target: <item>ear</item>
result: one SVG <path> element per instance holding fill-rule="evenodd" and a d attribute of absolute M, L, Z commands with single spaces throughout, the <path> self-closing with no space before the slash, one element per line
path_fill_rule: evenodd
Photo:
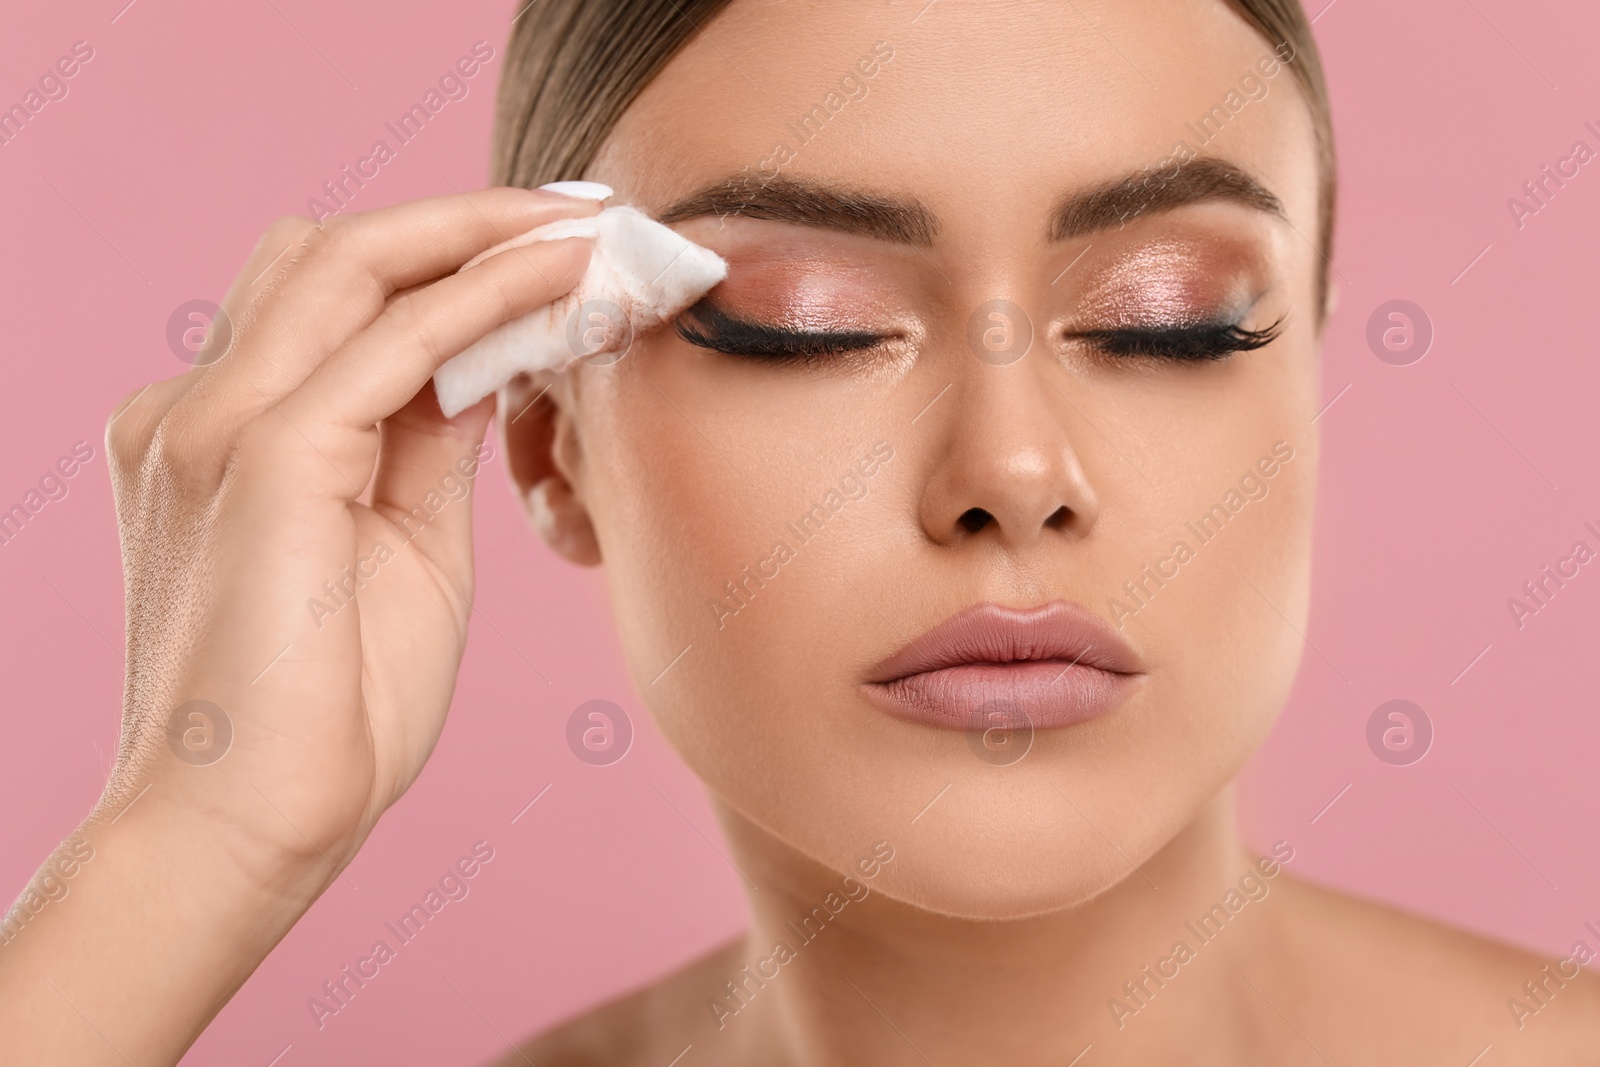
<path fill-rule="evenodd" d="M 601 563 L 601 552 L 588 510 L 581 497 L 581 448 L 571 410 L 571 393 L 564 382 L 547 373 L 535 376 L 519 375 L 501 389 L 498 420 L 501 443 L 515 488 L 530 522 L 549 547 L 568 561 L 585 567 Z"/>

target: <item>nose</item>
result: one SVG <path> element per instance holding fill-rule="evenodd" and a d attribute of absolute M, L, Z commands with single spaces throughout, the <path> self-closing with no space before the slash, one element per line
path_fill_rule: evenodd
<path fill-rule="evenodd" d="M 937 465 L 923 493 L 920 518 L 925 531 L 938 544 L 953 544 L 976 538 L 994 538 L 1010 548 L 1021 549 L 1054 535 L 1077 539 L 1086 535 L 1097 519 L 1099 504 L 1072 437 L 1087 427 L 1056 384 L 1046 380 L 1036 353 L 1010 366 L 972 365 L 954 385 L 952 401 L 930 430 L 940 434 Z M 1062 421 L 1071 418 L 1073 429 Z"/>

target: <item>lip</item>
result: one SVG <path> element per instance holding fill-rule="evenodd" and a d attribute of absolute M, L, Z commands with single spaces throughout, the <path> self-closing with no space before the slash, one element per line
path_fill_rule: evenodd
<path fill-rule="evenodd" d="M 896 717 L 941 728 L 971 731 L 995 728 L 1045 729 L 1069 726 L 1106 715 L 1122 704 L 1145 673 L 1138 654 L 1113 628 L 1085 607 L 1058 599 L 1033 608 L 1014 608 L 988 602 L 971 606 L 931 628 L 871 670 L 862 688 L 875 706 Z"/>

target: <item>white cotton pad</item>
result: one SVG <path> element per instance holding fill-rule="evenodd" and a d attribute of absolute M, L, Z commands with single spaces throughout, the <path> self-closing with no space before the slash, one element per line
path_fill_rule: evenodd
<path fill-rule="evenodd" d="M 557 301 L 501 325 L 439 368 L 433 378 L 440 406 L 446 417 L 453 417 L 523 372 L 564 369 L 577 359 L 619 354 L 639 335 L 667 321 L 696 302 L 727 275 L 727 263 L 714 252 L 697 245 L 633 208 L 617 205 L 591 218 L 562 220 L 536 228 L 487 250 L 460 268 L 467 271 L 492 255 L 539 241 L 575 236 L 595 238 L 591 261 L 576 287 Z"/>

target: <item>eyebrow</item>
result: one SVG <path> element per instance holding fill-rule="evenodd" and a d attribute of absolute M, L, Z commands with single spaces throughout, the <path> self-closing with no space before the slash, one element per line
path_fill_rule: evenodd
<path fill-rule="evenodd" d="M 663 224 L 707 216 L 742 217 L 795 223 L 916 246 L 930 246 L 940 229 L 937 217 L 915 197 L 899 198 L 844 188 L 813 180 L 779 177 L 762 181 L 740 175 L 709 185 L 672 204 L 658 216 Z M 1169 178 L 1162 172 L 1140 171 L 1064 197 L 1052 211 L 1048 235 L 1052 243 L 1122 225 L 1137 216 L 1206 201 L 1230 201 L 1286 219 L 1281 200 L 1236 164 L 1212 157 L 1203 157 L 1179 164 L 1177 173 Z"/>
<path fill-rule="evenodd" d="M 710 215 L 735 216 L 803 224 L 910 245 L 930 246 L 939 229 L 935 215 L 914 198 L 896 198 L 841 188 L 814 181 L 777 177 L 766 181 L 736 177 L 704 188 L 667 208 L 658 218 L 664 224 Z"/>
<path fill-rule="evenodd" d="M 1213 157 L 1202 157 L 1179 164 L 1177 173 L 1169 178 L 1164 172 L 1141 171 L 1065 197 L 1053 211 L 1049 234 L 1050 241 L 1059 241 L 1122 225 L 1141 214 L 1171 210 L 1186 205 L 1208 201 L 1230 201 L 1286 220 L 1287 216 L 1281 200 L 1236 164 Z"/>

